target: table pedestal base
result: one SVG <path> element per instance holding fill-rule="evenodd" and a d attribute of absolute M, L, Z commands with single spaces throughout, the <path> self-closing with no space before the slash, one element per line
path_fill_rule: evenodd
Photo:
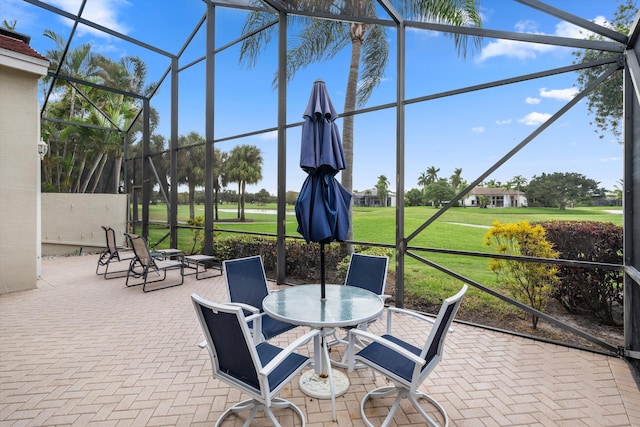
<path fill-rule="evenodd" d="M 319 399 L 331 399 L 332 397 L 329 377 L 324 378 L 315 373 L 316 372 L 312 369 L 302 373 L 299 383 L 301 391 L 309 396 Z M 337 397 L 343 395 L 349 389 L 349 380 L 346 374 L 337 370 L 332 370 L 333 383 L 334 387 L 334 396 Z"/>

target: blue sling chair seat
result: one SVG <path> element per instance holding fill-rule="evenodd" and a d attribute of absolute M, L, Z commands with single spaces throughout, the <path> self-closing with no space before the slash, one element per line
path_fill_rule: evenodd
<path fill-rule="evenodd" d="M 248 257 L 223 261 L 223 269 L 230 302 L 241 306 L 246 310 L 245 314 L 250 313 L 254 315 L 249 318 L 249 327 L 260 332 L 254 335 L 256 342 L 270 339 L 294 328 L 297 326 L 271 318 L 263 312 L 262 302 L 269 292 L 261 256 Z"/>
<path fill-rule="evenodd" d="M 258 410 L 263 411 L 274 425 L 280 426 L 271 408 L 290 408 L 296 412 L 305 426 L 305 419 L 301 410 L 293 403 L 276 396 L 295 376 L 311 362 L 310 358 L 294 351 L 299 347 L 308 343 L 314 337 L 319 334 L 320 330 L 313 330 L 295 340 L 284 349 L 266 342 L 255 343 L 241 307 L 237 305 L 213 303 L 193 294 L 191 298 L 206 340 L 200 346 L 207 349 L 210 357 L 213 377 L 236 388 L 251 398 L 236 404 L 226 410 L 218 419 L 215 425 L 219 426 L 230 414 L 246 411 L 250 411 L 243 425 L 249 426 Z"/>
<path fill-rule="evenodd" d="M 385 302 L 391 295 L 384 295 L 389 258 L 385 256 L 380 256 L 357 253 L 351 254 L 349 266 L 345 280 L 344 286 L 353 286 L 368 290 L 377 295 Z M 334 348 L 338 345 L 343 345 L 345 350 L 340 362 L 334 360 L 333 364 L 340 367 L 346 368 L 347 353 L 346 348 L 348 343 L 346 334 L 342 337 L 338 336 L 339 330 L 334 330 L 332 334 L 334 338 L 327 343 L 330 348 Z M 354 326 L 359 329 L 366 330 L 369 324 L 377 319 L 372 319 L 374 320 Z M 362 348 L 365 344 L 358 339 L 356 343 L 356 348 Z M 354 327 L 346 327 L 341 329 L 348 330 Z M 358 365 L 357 369 L 363 365 Z"/>
<path fill-rule="evenodd" d="M 418 390 L 427 377 L 442 359 L 445 337 L 467 290 L 466 284 L 458 293 L 444 301 L 435 320 L 412 311 L 391 307 L 387 311 L 387 334 L 378 336 L 366 331 L 355 329 L 349 330 L 349 370 L 352 370 L 357 361 L 380 373 L 393 382 L 395 386 L 386 386 L 375 389 L 367 393 L 361 402 L 361 414 L 363 420 L 368 427 L 374 426 L 365 415 L 365 404 L 369 399 L 397 396 L 382 426 L 388 426 L 399 406 L 401 399 L 407 398 L 429 425 L 435 427 L 441 425 L 448 426 L 449 419 L 444 407 L 432 397 Z M 410 316 L 416 320 L 414 331 L 427 330 L 426 323 L 432 326 L 423 346 L 418 347 L 392 334 L 392 316 L 400 314 Z M 424 399 L 431 403 L 440 414 L 444 424 L 440 424 L 420 406 L 418 399 Z M 369 345 L 355 353 L 355 341 L 358 336 L 370 341 Z"/>

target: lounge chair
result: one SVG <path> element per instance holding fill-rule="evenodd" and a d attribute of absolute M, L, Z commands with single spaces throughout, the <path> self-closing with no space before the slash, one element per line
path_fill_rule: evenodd
<path fill-rule="evenodd" d="M 126 235 L 135 254 L 135 258 L 131 259 L 129 269 L 127 275 L 126 286 L 129 287 L 142 285 L 144 292 L 148 292 L 167 288 L 182 285 L 184 281 L 184 264 L 181 256 L 179 254 L 178 259 L 161 259 L 154 257 L 150 251 L 146 240 L 141 236 L 133 234 L 126 234 Z M 167 277 L 167 271 L 180 269 L 180 282 L 165 284 L 164 286 L 147 289 L 148 284 L 164 281 Z M 149 281 L 149 274 L 155 274 L 159 277 Z M 141 279 L 143 280 L 135 283 L 130 283 L 131 278 L 136 279 Z"/>
<path fill-rule="evenodd" d="M 100 255 L 97 263 L 96 272 L 97 275 L 102 275 L 106 279 L 124 277 L 128 271 L 128 268 L 109 272 L 109 268 L 112 263 L 119 263 L 126 260 L 126 265 L 128 266 L 131 259 L 135 257 L 135 255 L 131 248 L 124 246 L 118 246 L 116 243 L 116 237 L 114 229 L 110 227 L 102 226 L 105 232 L 106 238 L 106 247 Z M 100 271 L 102 267 L 104 267 L 104 271 Z"/>

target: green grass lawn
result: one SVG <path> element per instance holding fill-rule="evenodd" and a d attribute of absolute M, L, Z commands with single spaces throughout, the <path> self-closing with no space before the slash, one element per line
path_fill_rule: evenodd
<path fill-rule="evenodd" d="M 490 253 L 491 249 L 484 245 L 484 237 L 488 229 L 495 220 L 504 223 L 523 221 L 574 220 L 603 221 L 622 226 L 622 215 L 606 211 L 621 208 L 582 207 L 563 210 L 548 208 L 451 208 L 408 243 L 410 247 L 450 249 L 466 251 Z M 444 296 L 452 294 L 462 285 L 459 281 L 416 260 L 405 257 L 405 292 L 415 294 L 430 300 L 440 300 Z M 395 243 L 395 218 L 396 212 L 394 208 L 369 208 L 355 207 L 353 213 L 354 240 L 359 241 L 390 244 Z M 431 253 L 423 251 L 414 251 L 419 255 L 453 271 L 504 293 L 491 272 L 487 270 L 489 258 Z M 276 213 L 256 213 L 249 210 L 276 210 L 276 205 L 257 206 L 247 205 L 246 222 L 236 221 L 236 205 L 221 205 L 219 211 L 220 220 L 215 227 L 225 230 L 240 230 L 276 234 Z M 506 312 L 514 310 L 490 295 L 471 289 L 465 300 L 465 306 L 481 310 L 491 309 Z M 405 211 L 405 236 L 409 235 L 438 211 L 430 207 L 407 207 Z M 178 247 L 190 253 L 193 245 L 193 230 L 180 228 Z M 150 220 L 155 221 L 166 221 L 166 206 L 153 204 L 150 208 Z M 169 232 L 165 226 L 150 230 L 150 242 L 154 244 Z M 295 215 L 287 215 L 286 235 L 298 236 Z M 178 209 L 178 221 L 185 224 L 189 216 L 189 207 L 181 204 Z M 196 215 L 204 215 L 204 208 L 200 204 L 195 211 Z M 157 247 L 168 247 L 170 239 L 166 238 Z M 392 259 L 389 270 L 396 268 Z M 293 206 L 288 206 L 288 210 L 293 213 Z"/>

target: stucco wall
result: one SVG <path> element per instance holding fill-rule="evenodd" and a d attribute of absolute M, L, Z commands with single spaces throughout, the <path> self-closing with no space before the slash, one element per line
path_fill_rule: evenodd
<path fill-rule="evenodd" d="M 37 202 L 39 157 L 37 151 L 37 144 L 40 139 L 38 121 L 38 75 L 0 65 L 0 293 L 4 293 L 35 288 L 37 279 Z"/>
<path fill-rule="evenodd" d="M 127 195 L 121 194 L 82 194 L 60 193 L 42 193 L 42 256 L 99 252 L 106 246 L 105 234 L 102 226 L 111 226 L 115 231 L 117 244 L 125 244 L 124 235 L 126 231 L 127 211 Z"/>

